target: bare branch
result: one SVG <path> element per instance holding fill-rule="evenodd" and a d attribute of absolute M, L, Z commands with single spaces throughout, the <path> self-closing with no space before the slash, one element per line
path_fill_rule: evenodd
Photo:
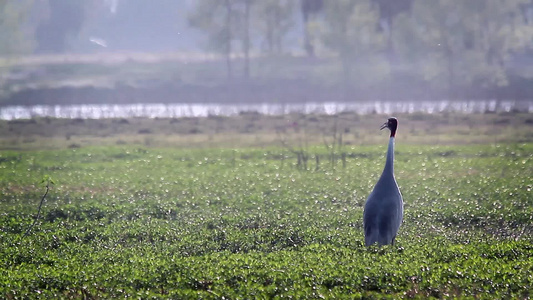
<path fill-rule="evenodd" d="M 291 152 L 295 154 L 301 153 L 300 152 L 296 150 L 287 143 L 283 137 L 282 137 L 279 129 L 276 129 L 276 133 L 280 142 L 282 145 L 284 147 L 290 151 Z"/>
<path fill-rule="evenodd" d="M 24 238 L 28 235 L 31 230 L 35 225 L 40 216 L 42 206 L 47 195 L 49 191 L 51 182 L 53 185 L 53 183 L 49 177 L 46 186 L 46 190 L 41 200 L 39 205 L 38 210 L 37 216 L 36 216 L 34 221 L 24 234 L 22 238 Z"/>

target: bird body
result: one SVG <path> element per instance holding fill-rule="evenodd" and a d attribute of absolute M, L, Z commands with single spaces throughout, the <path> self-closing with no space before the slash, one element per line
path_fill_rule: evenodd
<path fill-rule="evenodd" d="M 380 129 L 387 128 L 391 130 L 385 166 L 382 174 L 368 198 L 365 204 L 363 219 L 365 238 L 365 245 L 369 246 L 377 242 L 380 245 L 394 244 L 395 238 L 402 222 L 403 218 L 403 200 L 401 194 L 394 176 L 394 145 L 397 122 L 396 118 L 391 118 Z"/>

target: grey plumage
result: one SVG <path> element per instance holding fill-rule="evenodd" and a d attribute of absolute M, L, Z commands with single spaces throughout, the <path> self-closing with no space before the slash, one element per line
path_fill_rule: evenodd
<path fill-rule="evenodd" d="M 395 239 L 403 219 L 403 200 L 401 194 L 394 176 L 394 145 L 395 135 L 398 123 L 396 118 L 390 118 L 380 129 L 389 128 L 391 131 L 385 166 L 381 176 L 367 200 L 364 209 L 363 221 L 365 237 L 365 245 L 369 246 L 377 242 L 380 245 L 394 244 Z"/>

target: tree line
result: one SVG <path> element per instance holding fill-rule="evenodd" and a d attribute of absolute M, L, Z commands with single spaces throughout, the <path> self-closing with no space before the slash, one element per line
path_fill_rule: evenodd
<path fill-rule="evenodd" d="M 122 25 L 122 30 L 115 33 L 115 38 L 124 40 L 125 33 L 137 35 L 135 31 L 152 24 L 156 28 L 172 27 L 172 22 L 188 25 L 190 32 L 181 36 L 164 36 L 167 40 L 182 39 L 186 35 L 198 34 L 204 38 L 203 51 L 220 53 L 225 59 L 226 76 L 230 81 L 235 78 L 254 79 L 254 73 L 250 66 L 255 55 L 271 57 L 288 56 L 297 53 L 318 60 L 326 60 L 331 63 L 326 74 L 327 80 L 348 90 L 373 88 L 386 85 L 393 91 L 395 86 L 423 86 L 430 90 L 446 92 L 452 97 L 456 91 L 502 88 L 520 80 L 530 80 L 532 75 L 522 66 L 533 62 L 533 0 L 333 0 L 196 0 L 192 1 L 136 0 L 120 1 L 118 16 L 112 18 L 104 13 L 110 1 L 98 0 L 77 1 L 73 0 L 0 0 L 0 56 L 5 57 L 27 53 L 60 53 L 69 50 L 69 39 L 90 32 L 109 32 L 113 26 Z M 175 15 L 175 19 L 164 18 L 169 15 Z M 239 61 L 239 68 L 235 63 L 237 56 Z M 143 25 L 131 27 L 136 22 Z"/>
<path fill-rule="evenodd" d="M 353 74 L 364 74 L 378 81 L 384 78 L 396 77 L 429 83 L 432 89 L 450 91 L 452 95 L 455 88 L 481 88 L 506 86 L 514 74 L 510 70 L 512 62 L 521 56 L 531 60 L 533 45 L 533 0 L 471 0 L 467 1 L 451 0 L 331 0 L 198 0 L 189 15 L 190 25 L 203 31 L 207 35 L 209 49 L 223 53 L 226 57 L 228 78 L 235 77 L 231 59 L 236 52 L 244 55 L 244 78 L 250 77 L 249 60 L 251 51 L 273 54 L 282 54 L 293 29 L 301 23 L 300 43 L 307 56 L 336 57 L 341 70 L 338 80 L 348 87 L 364 85 L 364 80 Z"/>

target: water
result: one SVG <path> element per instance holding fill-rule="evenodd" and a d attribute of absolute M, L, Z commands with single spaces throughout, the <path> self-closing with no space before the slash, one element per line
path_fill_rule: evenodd
<path fill-rule="evenodd" d="M 385 114 L 422 112 L 427 113 L 452 112 L 473 113 L 519 111 L 533 113 L 533 101 L 499 101 L 493 100 L 475 101 L 443 101 L 391 102 L 368 102 L 346 103 L 336 102 L 314 103 L 301 103 L 279 104 L 275 103 L 247 104 L 238 103 L 232 104 L 207 103 L 199 104 L 187 104 L 183 103 L 171 104 L 98 104 L 62 105 L 7 106 L 0 107 L 0 119 L 6 120 L 25 119 L 39 117 L 96 119 L 105 118 L 119 118 L 140 117 L 157 118 L 196 117 L 203 117 L 211 115 L 218 115 L 229 116 L 247 112 L 254 112 L 269 115 L 280 115 L 292 113 L 303 113 L 334 114 L 344 112 L 355 112 L 359 114 L 369 114 L 374 113 Z"/>

